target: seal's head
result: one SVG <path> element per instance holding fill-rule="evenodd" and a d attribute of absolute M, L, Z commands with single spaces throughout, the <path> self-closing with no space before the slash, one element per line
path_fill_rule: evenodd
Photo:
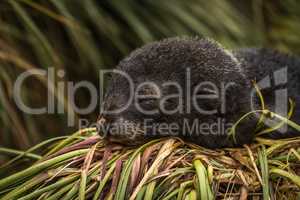
<path fill-rule="evenodd" d="M 128 144 L 139 144 L 150 138 L 162 136 L 175 135 L 208 147 L 221 147 L 230 144 L 225 132 L 227 127 L 237 120 L 250 109 L 249 96 L 249 84 L 238 62 L 232 54 L 213 41 L 205 39 L 189 38 L 172 38 L 149 44 L 132 52 L 129 56 L 120 62 L 113 74 L 104 99 L 100 121 L 105 123 L 109 128 L 107 133 L 110 140 Z M 253 137 L 244 133 L 237 136 L 238 143 L 246 143 Z M 223 131 L 219 130 L 219 123 L 224 126 Z M 207 127 L 212 130 L 204 130 L 200 127 Z"/>

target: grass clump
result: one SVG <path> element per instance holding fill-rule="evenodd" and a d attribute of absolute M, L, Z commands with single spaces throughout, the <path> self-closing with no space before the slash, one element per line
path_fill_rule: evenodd
<path fill-rule="evenodd" d="M 90 128 L 81 130 L 70 136 L 50 140 L 19 154 L 12 162 L 28 158 L 37 160 L 27 168 L 0 180 L 0 199 L 20 199 L 24 200 L 37 199 L 90 199 L 94 200 L 101 199 L 164 199 L 245 199 L 249 198 L 272 199 L 298 199 L 300 192 L 300 138 L 293 138 L 281 140 L 275 140 L 256 138 L 256 142 L 250 146 L 246 145 L 242 148 L 231 149 L 209 150 L 196 145 L 184 142 L 178 138 L 163 138 L 151 141 L 141 146 L 133 147 L 127 147 L 116 144 L 109 144 L 99 137 L 95 128 Z M 35 151 L 46 147 L 47 151 L 42 155 L 36 155 Z M 9 167 L 11 162 L 0 167 L 1 171 Z"/>

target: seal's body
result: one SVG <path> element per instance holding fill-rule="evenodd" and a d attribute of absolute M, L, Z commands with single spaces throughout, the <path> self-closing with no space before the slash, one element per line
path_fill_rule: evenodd
<path fill-rule="evenodd" d="M 267 109 L 279 114 L 286 116 L 286 112 L 290 109 L 288 105 L 289 103 L 289 99 L 294 102 L 296 106 L 293 114 L 291 120 L 299 124 L 300 122 L 300 109 L 299 105 L 300 101 L 300 58 L 296 56 L 282 53 L 274 50 L 262 48 L 246 48 L 233 51 L 234 56 L 240 61 L 248 80 L 255 80 L 261 88 L 261 91 L 265 101 Z M 287 126 L 288 130 L 275 131 L 271 134 L 265 135 L 266 137 L 277 138 L 286 138 L 300 135 L 300 133 Z M 275 125 L 278 121 L 274 120 Z M 256 107 L 255 109 L 260 109 Z"/>
<path fill-rule="evenodd" d="M 254 116 L 247 117 L 236 127 L 235 144 L 230 136 L 228 138 L 229 128 L 245 114 L 258 107 L 260 105 L 252 99 L 253 86 L 251 81 L 263 78 L 279 68 L 288 65 L 296 72 L 291 78 L 294 84 L 288 85 L 288 89 L 291 93 L 290 97 L 295 97 L 299 102 L 299 58 L 291 61 L 289 57 L 274 52 L 251 49 L 240 50 L 232 53 L 213 41 L 205 39 L 193 39 L 171 38 L 158 42 L 154 42 L 134 51 L 117 66 L 118 73 L 114 73 L 106 94 L 100 119 L 105 119 L 105 125 L 118 125 L 120 129 L 110 128 L 108 134 L 108 139 L 127 144 L 139 144 L 151 138 L 172 135 L 178 136 L 184 139 L 209 148 L 214 148 L 238 146 L 252 141 L 258 117 Z M 299 108 L 296 112 L 296 120 L 299 120 Z M 165 125 L 164 130 L 159 129 L 161 124 Z M 132 85 L 135 92 L 131 91 Z"/>

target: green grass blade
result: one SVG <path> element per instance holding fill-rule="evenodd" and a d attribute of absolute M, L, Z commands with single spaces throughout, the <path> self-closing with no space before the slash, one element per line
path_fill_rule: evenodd
<path fill-rule="evenodd" d="M 210 200 L 213 199 L 212 191 L 211 190 L 210 186 L 208 182 L 207 172 L 204 166 L 199 159 L 194 161 L 194 166 L 196 170 L 197 177 L 198 183 L 199 186 L 198 191 L 200 195 L 201 199 L 206 199 Z"/>
<path fill-rule="evenodd" d="M 258 158 L 260 165 L 261 173 L 262 177 L 262 181 L 263 185 L 262 184 L 263 192 L 263 199 L 265 200 L 269 200 L 270 198 L 270 193 L 269 195 L 270 190 L 269 181 L 268 161 L 265 147 L 263 145 L 261 149 L 258 153 Z"/>
<path fill-rule="evenodd" d="M 130 158 L 126 163 L 124 168 L 123 168 L 119 182 L 115 196 L 115 199 L 117 200 L 121 200 L 125 199 L 126 194 L 126 189 L 129 178 L 130 173 L 134 160 L 138 154 L 142 151 L 147 147 L 153 144 L 158 142 L 160 140 L 154 140 L 152 141 L 147 143 L 138 148 L 130 157 Z"/>
<path fill-rule="evenodd" d="M 60 190 L 56 192 L 52 195 L 47 198 L 47 200 L 54 200 L 61 199 L 62 195 L 63 195 L 69 191 L 73 186 L 73 184 L 70 184 L 66 186 L 61 188 Z"/>
<path fill-rule="evenodd" d="M 2 147 L 0 147 L 0 153 L 3 153 L 11 155 L 18 155 L 22 157 L 22 156 L 37 160 L 41 159 L 41 156 L 31 153 L 27 153 L 23 151 L 16 150 Z"/>
<path fill-rule="evenodd" d="M 87 177 L 86 170 L 83 170 L 81 174 L 81 178 L 79 190 L 79 200 L 83 200 L 85 199 L 86 187 Z"/>
<path fill-rule="evenodd" d="M 78 192 L 79 188 L 79 184 L 81 183 L 77 182 L 76 182 L 71 189 L 62 199 L 63 200 L 70 200 L 74 198 Z"/>
<path fill-rule="evenodd" d="M 100 181 L 99 185 L 95 194 L 93 198 L 93 200 L 98 200 L 104 187 L 108 181 L 112 174 L 115 168 L 116 164 L 117 163 L 113 163 L 112 165 L 107 172 L 104 177 L 103 180 Z"/>
<path fill-rule="evenodd" d="M 180 184 L 180 186 L 179 191 L 177 196 L 177 200 L 181 200 L 183 197 L 184 192 L 186 188 L 192 186 L 193 182 L 194 181 L 187 181 Z"/>
<path fill-rule="evenodd" d="M 39 47 L 42 46 L 45 51 L 44 55 L 49 55 L 50 57 L 48 61 L 47 62 L 48 66 L 51 66 L 51 64 L 54 64 L 55 67 L 58 62 L 59 62 L 59 58 L 57 56 L 54 52 L 55 52 L 50 44 L 44 35 L 35 24 L 34 22 L 29 16 L 26 12 L 17 1 L 11 0 L 9 0 L 9 2 L 12 6 L 18 15 L 19 15 L 26 26 L 27 29 L 36 37 L 39 42 Z"/>
<path fill-rule="evenodd" d="M 300 188 L 300 176 L 297 175 L 283 170 L 278 168 L 271 168 L 270 173 L 271 174 L 276 174 L 278 175 L 289 179 L 293 182 Z"/>
<path fill-rule="evenodd" d="M 57 157 L 51 158 L 53 159 L 47 160 L 45 161 L 32 166 L 24 170 L 6 178 L 0 180 L 0 190 L 18 182 L 28 177 L 38 173 L 43 170 L 47 169 L 47 168 L 52 166 L 58 163 L 69 159 L 75 157 L 73 156 L 78 156 L 84 154 L 88 152 L 88 149 L 82 149 L 84 150 L 79 150 L 67 153 Z"/>

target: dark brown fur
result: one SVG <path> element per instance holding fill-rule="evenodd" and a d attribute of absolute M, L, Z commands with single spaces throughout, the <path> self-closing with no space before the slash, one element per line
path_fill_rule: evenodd
<path fill-rule="evenodd" d="M 300 63 L 298 59 L 291 61 L 290 58 L 274 52 L 266 50 L 246 50 L 236 51 L 234 55 L 215 42 L 207 39 L 187 38 L 172 38 L 149 44 L 132 52 L 129 56 L 120 62 L 117 69 L 127 73 L 133 80 L 135 85 L 147 81 L 152 81 L 161 86 L 166 81 L 176 81 L 184 88 L 186 88 L 185 72 L 188 67 L 191 71 L 191 90 L 201 81 L 209 81 L 218 86 L 223 83 L 235 82 L 235 85 L 228 90 L 226 94 L 226 112 L 222 113 L 219 109 L 221 104 L 221 99 L 207 100 L 202 100 L 198 103 L 201 107 L 206 109 L 217 108 L 218 112 L 213 115 L 203 115 L 192 108 L 191 113 L 176 113 L 169 115 L 161 113 L 151 115 L 147 115 L 140 112 L 131 104 L 127 110 L 117 114 L 107 115 L 102 113 L 100 116 L 106 120 L 106 124 L 117 123 L 123 124 L 121 118 L 131 122 L 137 126 L 137 130 L 141 130 L 142 119 L 153 119 L 153 123 L 169 123 L 176 122 L 181 128 L 184 123 L 184 119 L 191 121 L 195 119 L 199 119 L 201 123 L 215 123 L 218 117 L 225 119 L 227 123 L 234 123 L 243 115 L 251 110 L 250 103 L 250 92 L 252 88 L 251 81 L 256 78 L 261 78 L 272 71 L 274 62 L 276 63 L 276 67 L 280 67 L 284 65 L 292 65 L 293 69 L 297 71 L 295 80 L 297 89 L 291 91 L 292 95 L 296 96 L 296 100 L 299 101 L 299 68 L 294 67 Z M 179 129 L 178 136 L 184 139 L 206 147 L 213 148 L 239 146 L 252 141 L 257 121 L 257 117 L 250 117 L 238 126 L 235 144 L 229 135 L 219 134 L 195 134 L 191 132 L 186 135 Z M 109 85 L 103 105 L 103 110 L 112 110 L 124 105 L 129 96 L 128 85 L 127 81 L 120 75 L 114 74 Z M 163 133 L 152 132 L 151 128 L 145 132 L 133 130 L 128 132 L 108 132 L 108 138 L 118 142 L 129 144 L 140 144 L 151 138 L 165 136 Z M 158 100 L 151 99 L 140 104 L 145 107 L 152 108 L 158 107 Z M 163 96 L 174 93 L 174 88 L 165 88 L 163 91 Z M 179 101 L 175 100 L 167 102 L 167 106 L 171 108 L 178 105 Z M 299 108 L 297 111 L 296 119 L 299 120 Z M 187 107 L 186 102 L 182 106 Z"/>

